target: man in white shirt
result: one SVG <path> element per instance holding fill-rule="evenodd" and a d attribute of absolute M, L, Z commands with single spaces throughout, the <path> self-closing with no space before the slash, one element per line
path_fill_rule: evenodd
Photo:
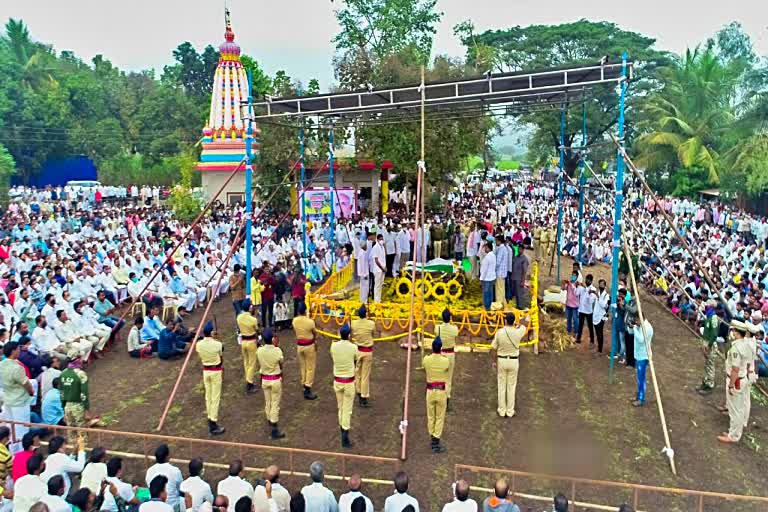
<path fill-rule="evenodd" d="M 66 441 L 64 437 L 60 436 L 55 436 L 49 441 L 48 448 L 49 455 L 45 462 L 45 470 L 40 477 L 43 482 L 47 484 L 48 480 L 56 475 L 61 475 L 65 484 L 64 496 L 68 496 L 71 486 L 71 481 L 69 473 L 73 473 L 78 474 L 82 472 L 85 464 L 85 454 L 82 437 L 78 442 L 78 454 L 76 459 L 71 458 L 66 452 Z"/>
<path fill-rule="evenodd" d="M 39 500 L 47 506 L 49 512 L 71 512 L 72 509 L 63 497 L 65 490 L 65 485 L 63 477 L 60 475 L 54 475 L 48 480 L 47 487 L 47 494 L 41 497 Z"/>
<path fill-rule="evenodd" d="M 332 491 L 323 485 L 324 475 L 324 467 L 322 463 L 315 461 L 310 466 L 310 475 L 312 483 L 303 487 L 301 493 L 305 499 L 305 512 L 338 512 L 338 506 L 334 495 Z"/>
<path fill-rule="evenodd" d="M 444 505 L 443 512 L 477 512 L 478 508 L 477 502 L 473 499 L 469 498 L 469 484 L 464 480 L 459 480 L 453 485 L 454 500 Z"/>
<path fill-rule="evenodd" d="M 150 481 L 148 486 L 150 493 L 151 501 L 142 503 L 139 508 L 139 512 L 176 512 L 176 508 L 167 503 L 168 496 L 167 489 L 170 483 L 165 475 L 157 473 Z"/>
<path fill-rule="evenodd" d="M 212 504 L 214 498 L 209 484 L 201 478 L 203 471 L 203 461 L 199 458 L 195 458 L 190 461 L 189 466 L 189 472 L 190 476 L 181 483 L 180 490 L 185 494 L 191 497 L 193 512 L 198 512 L 202 504 L 206 502 Z"/>
<path fill-rule="evenodd" d="M 33 455 L 27 462 L 27 468 L 28 474 L 21 477 L 14 483 L 14 491 L 13 508 L 14 512 L 28 512 L 32 506 L 42 498 L 46 493 L 47 489 L 40 476 L 45 466 L 41 455 Z"/>
<path fill-rule="evenodd" d="M 356 498 L 361 497 L 365 500 L 366 505 L 365 512 L 374 512 L 374 509 L 371 500 L 360 491 L 362 484 L 362 480 L 359 474 L 354 474 L 350 476 L 348 483 L 349 492 L 346 493 L 340 496 L 339 501 L 339 512 L 351 512 L 351 507 L 352 503 Z"/>
<path fill-rule="evenodd" d="M 222 495 L 227 497 L 229 501 L 229 505 L 228 512 L 234 512 L 237 501 L 244 496 L 253 499 L 254 491 L 252 485 L 242 478 L 244 472 L 244 468 L 241 460 L 236 460 L 230 463 L 228 473 L 228 477 L 220 481 L 217 488 L 217 494 Z"/>
<path fill-rule="evenodd" d="M 180 488 L 183 478 L 180 470 L 168 462 L 170 456 L 169 447 L 165 444 L 161 444 L 155 451 L 156 463 L 147 470 L 146 477 L 146 483 L 149 487 L 156 476 L 161 475 L 165 477 L 167 484 L 165 491 L 166 496 L 165 501 L 174 511 L 176 509 L 180 500 Z M 158 511 L 148 511 L 152 512 Z"/>
<path fill-rule="evenodd" d="M 370 274 L 370 262 L 367 247 L 367 241 L 360 242 L 356 242 L 359 246 L 355 255 L 357 266 L 357 274 L 360 281 L 360 301 L 363 305 L 367 303 L 370 289 L 369 272 Z"/>
<path fill-rule="evenodd" d="M 114 496 L 119 497 L 127 506 L 136 505 L 140 502 L 135 494 L 136 487 L 129 484 L 122 480 L 123 473 L 122 462 L 122 458 L 118 457 L 112 457 L 107 464 L 107 481 L 117 493 L 113 495 L 112 491 L 104 492 L 104 500 L 100 511 L 118 512 L 118 506 Z"/>
<path fill-rule="evenodd" d="M 590 339 L 590 349 L 594 344 L 594 335 L 593 314 L 594 306 L 597 296 L 597 292 L 592 284 L 593 280 L 592 274 L 588 274 L 584 285 L 577 288 L 576 293 L 579 299 L 578 314 L 579 312 L 579 325 L 577 330 L 576 343 L 580 343 L 584 325 L 588 328 Z"/>
<path fill-rule="evenodd" d="M 403 471 L 399 471 L 394 478 L 394 484 L 396 492 L 385 500 L 384 512 L 401 512 L 407 505 L 412 505 L 415 511 L 416 512 L 420 511 L 418 501 L 407 493 L 409 483 L 407 474 Z"/>
<path fill-rule="evenodd" d="M 263 475 L 264 480 L 268 483 L 271 483 L 271 489 L 272 497 L 278 512 L 288 512 L 290 509 L 290 501 L 291 497 L 289 491 L 279 483 L 280 471 L 278 466 L 273 465 L 266 468 Z M 269 501 L 266 490 L 266 486 L 258 485 L 254 490 L 254 494 L 253 503 L 255 512 L 271 512 Z"/>
<path fill-rule="evenodd" d="M 381 303 L 381 298 L 384 279 L 386 271 L 386 261 L 385 244 L 383 235 L 378 234 L 376 243 L 372 249 L 371 247 L 371 259 L 370 263 L 374 278 L 374 303 Z"/>
<path fill-rule="evenodd" d="M 486 310 L 490 311 L 491 305 L 494 298 L 494 292 L 496 277 L 496 258 L 489 241 L 481 249 L 484 255 L 480 264 L 480 279 L 482 286 L 482 292 L 483 304 Z"/>

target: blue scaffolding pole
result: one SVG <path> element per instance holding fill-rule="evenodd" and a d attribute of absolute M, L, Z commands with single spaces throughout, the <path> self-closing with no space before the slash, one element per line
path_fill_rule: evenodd
<path fill-rule="evenodd" d="M 586 183 L 585 166 L 587 139 L 587 135 L 586 100 L 583 104 L 582 127 L 582 136 L 581 151 L 579 169 L 579 193 L 578 216 L 578 256 L 580 264 L 583 260 L 583 235 L 584 213 L 584 188 Z"/>
<path fill-rule="evenodd" d="M 305 152 L 304 129 L 304 120 L 302 115 L 300 120 L 299 135 L 299 156 L 300 168 L 299 191 L 298 198 L 300 206 L 300 213 L 302 240 L 302 254 L 303 258 L 307 258 L 307 243 L 306 220 L 306 214 L 304 197 L 305 193 Z M 299 96 L 301 96 L 301 90 L 299 90 Z"/>
<path fill-rule="evenodd" d="M 612 329 L 611 354 L 609 368 L 609 379 L 613 378 L 614 358 L 619 341 L 619 334 L 617 328 L 618 310 L 617 306 L 618 286 L 619 258 L 621 246 L 621 232 L 623 200 L 623 185 L 625 164 L 622 153 L 625 144 L 624 139 L 625 117 L 625 100 L 628 83 L 627 78 L 627 55 L 625 51 L 622 56 L 622 78 L 619 102 L 618 136 L 621 146 L 617 151 L 617 159 L 615 189 L 615 206 L 613 232 L 612 255 L 611 291 Z"/>
<path fill-rule="evenodd" d="M 248 120 L 249 118 L 246 136 L 246 140 L 245 197 L 245 214 L 246 218 L 245 235 L 246 265 L 245 292 L 247 297 L 250 297 L 251 289 L 252 259 L 252 177 L 253 169 L 252 165 L 253 159 L 252 149 L 253 143 L 253 116 L 252 107 L 253 103 L 252 92 L 252 72 L 248 71 Z"/>
<path fill-rule="evenodd" d="M 564 180 L 563 173 L 565 172 L 564 168 L 565 158 L 565 104 L 561 105 L 560 126 L 560 147 L 559 166 L 560 168 L 558 186 L 558 215 L 557 228 L 556 245 L 555 249 L 557 252 L 557 283 L 560 283 L 561 277 L 561 256 L 560 252 L 562 232 L 562 226 L 564 187 Z"/>
<path fill-rule="evenodd" d="M 335 217 L 334 196 L 335 188 L 334 165 L 334 141 L 333 124 L 331 124 L 329 131 L 329 180 L 330 210 L 329 219 L 330 229 L 329 246 L 331 253 L 331 268 L 333 268 L 335 261 Z"/>

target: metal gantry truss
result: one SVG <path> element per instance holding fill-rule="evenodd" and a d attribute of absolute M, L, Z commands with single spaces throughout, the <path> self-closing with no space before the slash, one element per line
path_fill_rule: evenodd
<path fill-rule="evenodd" d="M 481 77 L 444 82 L 425 83 L 425 106 L 426 110 L 458 111 L 472 108 L 480 110 L 490 105 L 509 105 L 514 109 L 535 108 L 581 100 L 588 89 L 601 85 L 620 84 L 624 79 L 622 75 L 622 63 L 599 63 L 592 65 L 539 71 L 489 74 Z M 377 90 L 372 87 L 363 88 L 359 91 L 268 99 L 253 104 L 251 118 L 256 121 L 260 119 L 302 116 L 354 116 L 366 113 L 384 113 L 388 111 L 414 113 L 421 105 L 421 85 L 407 86 Z M 632 77 L 632 65 L 630 61 L 628 79 Z M 250 115 L 245 111 L 243 118 Z"/>

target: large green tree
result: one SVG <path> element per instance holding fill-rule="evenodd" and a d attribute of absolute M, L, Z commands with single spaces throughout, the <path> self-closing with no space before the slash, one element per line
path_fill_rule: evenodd
<path fill-rule="evenodd" d="M 466 57 L 469 65 L 481 71 L 489 70 L 499 72 L 532 71 L 561 66 L 596 63 L 605 57 L 611 62 L 620 62 L 623 52 L 637 65 L 626 106 L 629 120 L 639 98 L 658 85 L 654 80 L 654 71 L 658 64 L 666 62 L 668 54 L 654 49 L 655 39 L 639 33 L 623 30 L 613 22 L 583 20 L 557 25 L 536 25 L 489 31 L 477 34 L 471 22 L 465 22 L 456 26 L 454 30 L 466 47 Z M 592 89 L 586 102 L 587 114 L 587 145 L 605 141 L 607 131 L 615 131 L 618 118 L 618 96 L 616 87 L 603 86 Z M 516 116 L 520 122 L 531 125 L 534 130 L 529 146 L 534 160 L 557 153 L 560 145 L 560 129 L 559 108 L 551 110 L 523 113 Z M 584 106 L 580 101 L 563 105 L 567 108 L 565 139 L 565 170 L 572 175 L 579 162 L 579 152 L 569 148 L 581 144 L 582 111 Z M 597 147 L 592 156 L 593 160 L 600 154 Z"/>

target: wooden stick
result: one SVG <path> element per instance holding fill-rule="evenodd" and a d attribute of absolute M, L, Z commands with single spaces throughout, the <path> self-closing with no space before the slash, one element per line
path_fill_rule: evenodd
<path fill-rule="evenodd" d="M 645 319 L 642 308 L 639 291 L 636 281 L 633 265 L 631 263 L 633 257 L 626 239 L 626 235 L 622 234 L 624 252 L 629 262 L 629 272 L 637 303 L 641 328 L 648 353 L 648 361 L 651 372 L 652 381 L 657 400 L 656 400 L 660 416 L 665 442 L 665 453 L 668 457 L 672 473 L 677 476 L 676 468 L 674 458 L 674 451 L 672 450 L 663 407 L 660 391 L 653 361 L 651 344 L 648 339 L 645 329 Z"/>
<path fill-rule="evenodd" d="M 406 367 L 403 407 L 403 418 L 400 425 L 400 430 L 402 434 L 400 459 L 405 461 L 407 457 L 407 436 L 408 432 L 410 377 L 414 323 L 414 312 L 416 277 L 416 260 L 415 253 L 418 245 L 419 252 L 424 250 L 423 243 L 426 235 L 422 229 L 421 243 L 416 236 L 414 247 L 414 255 L 411 276 L 410 307 L 407 342 Z M 415 229 L 418 234 L 420 220 L 421 206 L 424 202 L 423 191 L 424 169 L 424 108 L 425 92 L 424 69 L 422 65 L 421 72 L 421 155 L 422 160 L 418 162 L 415 210 Z"/>

